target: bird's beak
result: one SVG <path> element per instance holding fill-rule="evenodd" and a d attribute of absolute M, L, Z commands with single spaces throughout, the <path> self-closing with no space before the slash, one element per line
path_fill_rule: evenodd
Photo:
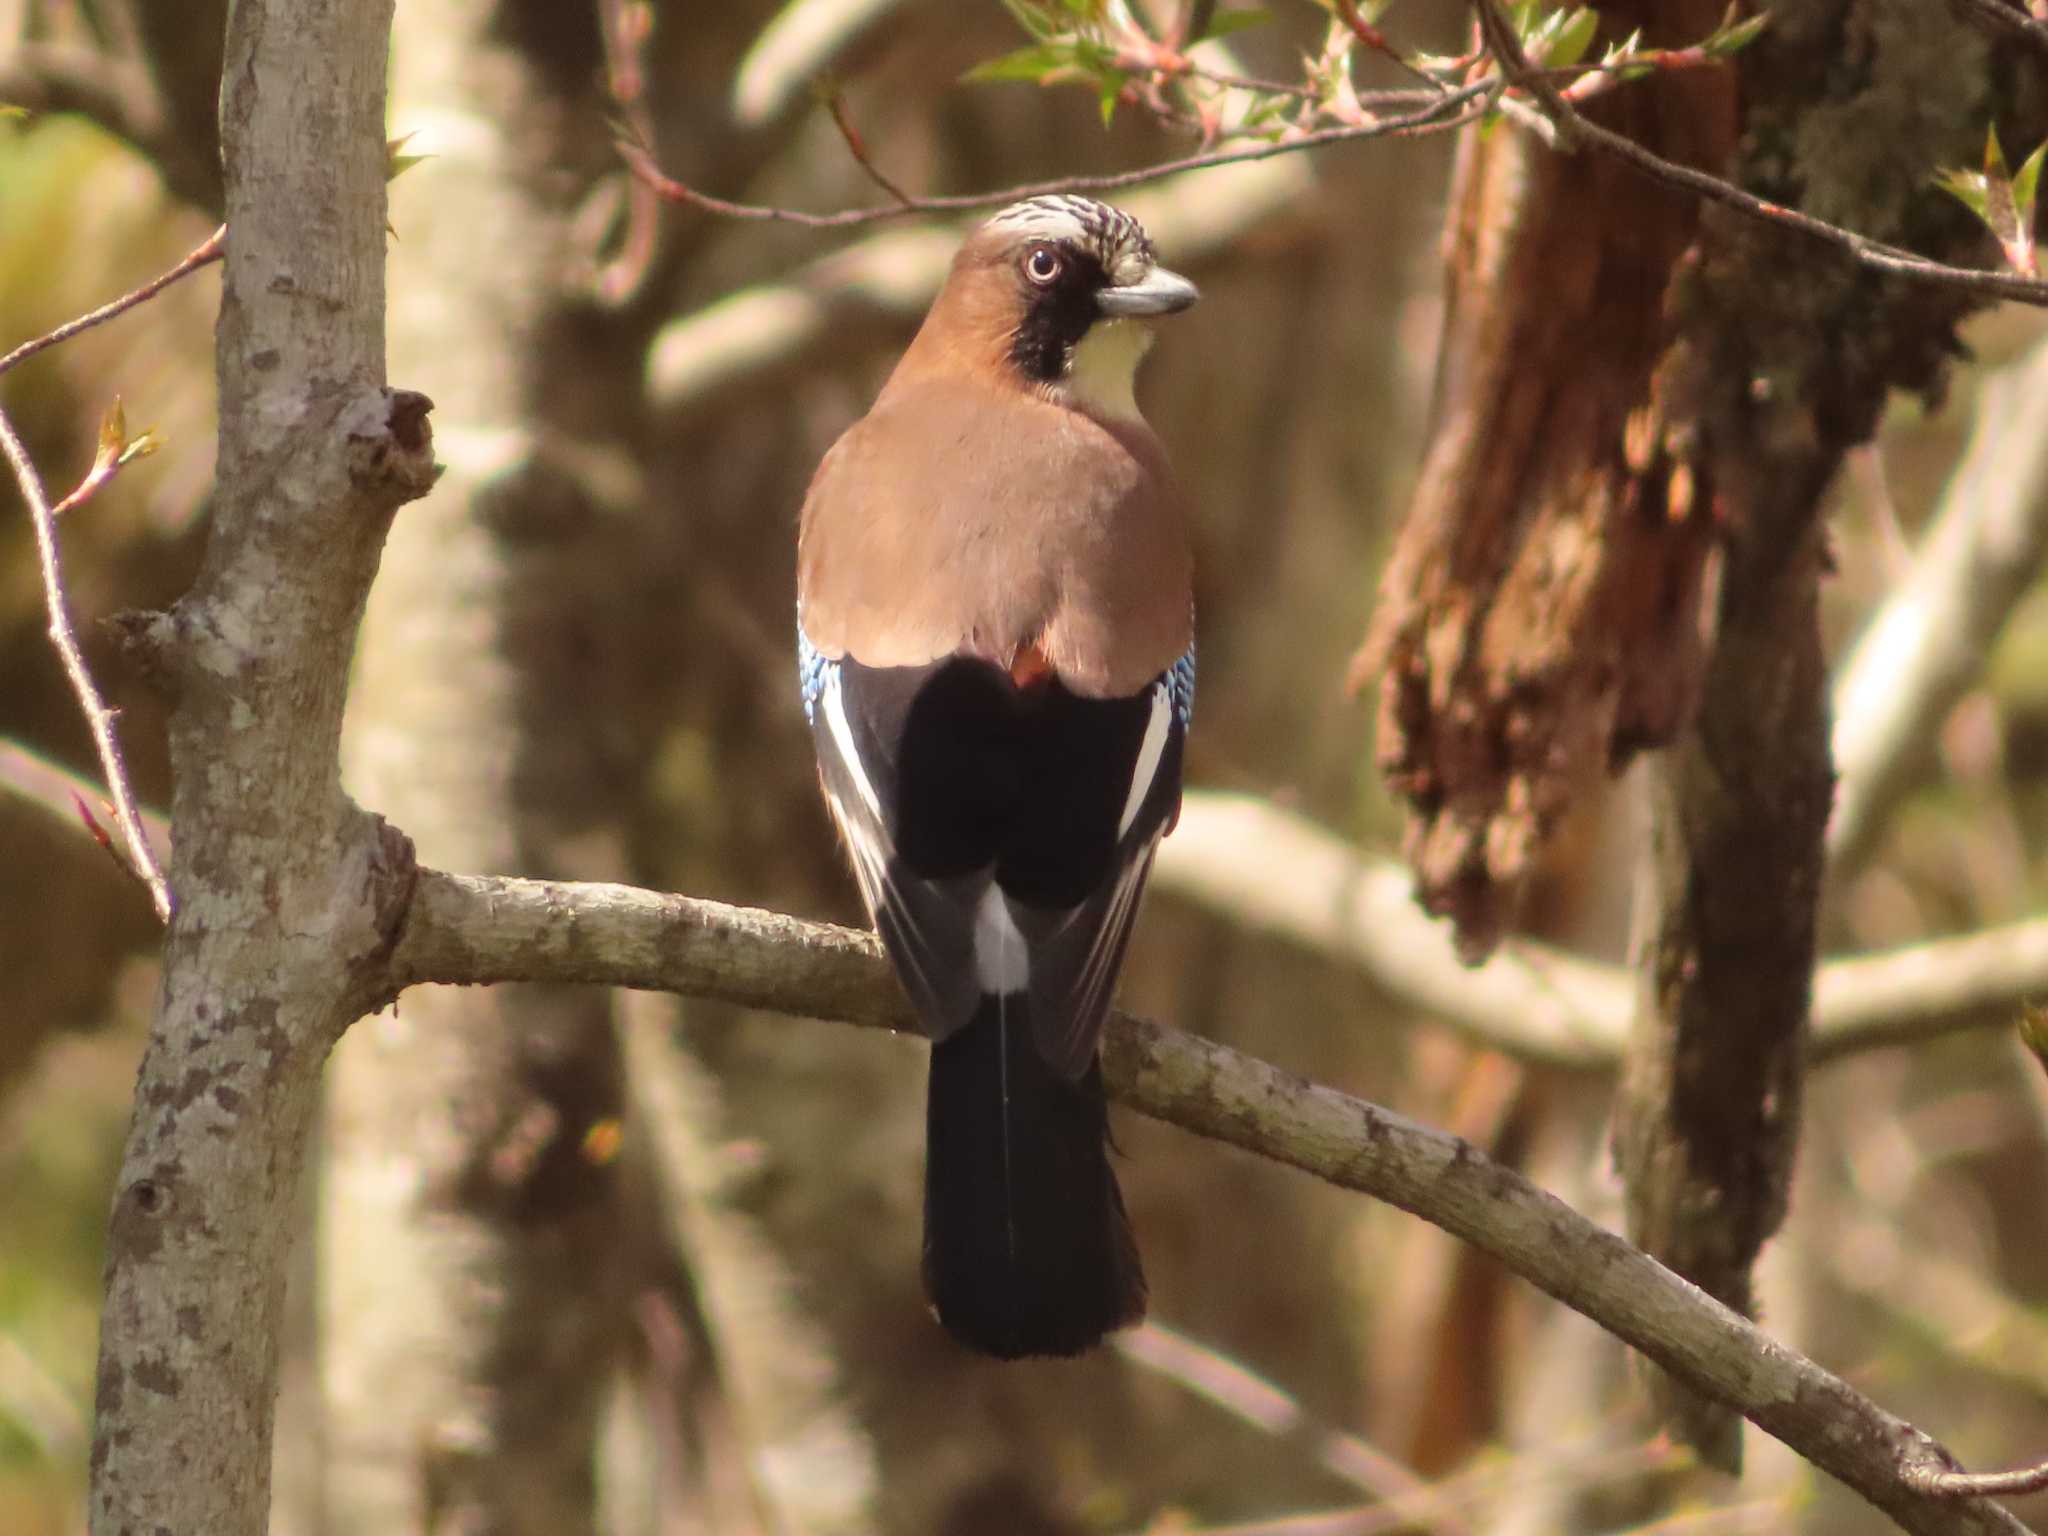
<path fill-rule="evenodd" d="M 1106 287 L 1098 291 L 1096 298 L 1098 310 L 1105 316 L 1113 318 L 1150 317 L 1180 312 L 1195 303 L 1199 296 L 1197 287 L 1183 276 L 1162 267 L 1155 266 L 1139 281 L 1131 284 Z"/>

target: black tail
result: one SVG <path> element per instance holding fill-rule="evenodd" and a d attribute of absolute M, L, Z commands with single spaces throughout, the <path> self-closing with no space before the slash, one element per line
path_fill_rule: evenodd
<path fill-rule="evenodd" d="M 1139 1321 L 1145 1310 L 1146 1288 L 1135 1240 L 1108 1157 L 1106 1106 L 1097 1060 L 1077 1082 L 1064 1079 L 1045 1062 L 1033 1041 L 1024 993 L 985 998 L 973 1020 L 932 1050 L 929 1086 L 923 1275 L 928 1297 L 945 1328 L 968 1347 L 999 1358 L 1076 1355 L 1098 1344 L 1107 1332 Z"/>

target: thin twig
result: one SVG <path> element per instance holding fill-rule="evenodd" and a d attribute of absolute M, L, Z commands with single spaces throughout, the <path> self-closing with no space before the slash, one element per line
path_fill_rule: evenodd
<path fill-rule="evenodd" d="M 1566 145 L 1570 146 L 1582 120 L 1552 79 L 1528 58 L 1512 28 L 1492 0 L 1474 0 L 1482 39 L 1512 85 L 1527 90 L 1541 105 L 1552 119 Z"/>
<path fill-rule="evenodd" d="M 1940 1497 L 2007 1497 L 2048 1491 L 2048 1459 L 2034 1465 L 2004 1472 L 1982 1473 L 1920 1471 L 1912 1480 L 1927 1492 Z"/>
<path fill-rule="evenodd" d="M 1580 115 L 1541 71 L 1533 69 L 1491 0 L 1476 0 L 1481 28 L 1510 82 L 1529 90 L 1558 130 L 1566 148 L 1582 142 L 1607 152 L 1654 180 L 1735 209 L 1757 219 L 1833 244 L 1866 268 L 1940 287 L 2048 307 L 2048 282 L 1938 262 L 1756 196 L 1710 174 L 1663 159 L 1627 137 L 1596 124 Z"/>
<path fill-rule="evenodd" d="M 1154 54 L 1141 54 L 1127 50 L 1116 59 L 1118 67 L 1151 74 L 1162 82 L 1183 77 L 1196 79 L 1225 88 L 1289 97 L 1311 103 L 1320 99 L 1317 91 L 1300 83 L 1259 78 L 1209 68 L 1196 62 L 1188 56 L 1163 47 Z M 1384 96 L 1419 96 L 1417 92 L 1389 93 Z"/>
<path fill-rule="evenodd" d="M 606 62 L 607 89 L 615 108 L 634 136 L 651 143 L 653 125 L 646 99 L 645 45 L 652 25 L 651 13 L 644 0 L 602 0 L 597 9 Z M 636 294 L 651 265 L 656 247 L 658 211 L 653 193 L 638 177 L 628 177 L 623 218 L 625 229 L 616 252 L 608 259 L 595 262 L 588 280 L 601 301 L 617 307 Z"/>
<path fill-rule="evenodd" d="M 1334 0 L 1336 15 L 1346 28 L 1363 44 L 1414 77 L 1422 80 L 1440 93 L 1449 89 L 1444 82 L 1407 60 L 1376 27 L 1365 21 L 1354 0 Z"/>
<path fill-rule="evenodd" d="M 168 923 L 173 909 L 172 893 L 151 849 L 129 781 L 114 728 L 115 712 L 104 703 L 92 679 L 78 643 L 63 584 L 54 515 L 34 465 L 4 412 L 0 412 L 0 451 L 8 459 L 30 512 L 37 545 L 52 639 L 93 736 L 116 815 L 138 874 L 147 886 L 159 919 Z"/>
<path fill-rule="evenodd" d="M 1317 1420 L 1296 1398 L 1244 1366 L 1196 1340 L 1154 1321 L 1113 1337 L 1113 1346 L 1125 1357 L 1167 1377 L 1239 1419 L 1276 1438 L 1291 1439 L 1309 1451 L 1321 1467 L 1378 1500 L 1390 1526 L 1418 1527 L 1451 1536 L 1469 1536 L 1472 1527 L 1459 1515 L 1451 1499 L 1402 1462 L 1362 1438 Z"/>
<path fill-rule="evenodd" d="M 1434 101 L 1418 112 L 1374 122 L 1321 129 L 1273 142 L 1198 154 L 1121 173 L 1071 177 L 975 194 L 913 197 L 897 205 L 843 210 L 827 215 L 726 200 L 684 185 L 662 172 L 645 145 L 622 139 L 617 148 L 635 173 L 667 201 L 687 204 L 719 216 L 745 221 L 785 223 L 810 228 L 856 227 L 915 214 L 962 212 L 1052 194 L 1122 190 L 1186 172 L 1271 158 L 1339 142 L 1449 130 L 1462 125 L 1471 115 L 1458 110 L 1489 97 L 1500 88 L 1498 80 L 1486 79 L 1469 84 Z"/>
<path fill-rule="evenodd" d="M 98 785 L 35 753 L 17 741 L 0 736 L 0 791 L 20 798 L 25 803 L 39 807 L 66 826 L 75 828 L 77 805 L 87 794 L 99 799 Z M 153 847 L 160 849 L 168 846 L 169 824 L 162 814 L 144 809 L 140 818 Z"/>
<path fill-rule="evenodd" d="M 223 254 L 226 227 L 222 224 L 200 245 L 169 270 L 116 299 L 19 346 L 0 359 L 0 376 L 36 355 L 74 336 L 108 321 L 150 299 L 167 287 L 220 258 Z"/>
<path fill-rule="evenodd" d="M 913 198 L 874 163 L 860 134 L 851 119 L 842 94 L 835 90 L 826 99 L 827 109 L 851 156 L 872 182 L 901 206 L 907 208 L 913 203 Z"/>

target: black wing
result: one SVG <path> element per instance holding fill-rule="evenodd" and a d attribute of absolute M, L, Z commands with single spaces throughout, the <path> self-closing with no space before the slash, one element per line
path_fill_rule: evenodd
<path fill-rule="evenodd" d="M 1138 695 L 1108 700 L 1081 698 L 1052 681 L 1020 689 L 1004 671 L 976 658 L 957 657 L 920 668 L 868 668 L 850 660 L 805 668 L 821 777 L 875 923 L 928 1032 L 940 1042 L 972 1020 L 986 997 L 1024 993 L 1038 1052 L 1063 1076 L 1077 1080 L 1092 1062 L 1157 841 L 1178 813 L 1191 664 L 1185 662 Z"/>

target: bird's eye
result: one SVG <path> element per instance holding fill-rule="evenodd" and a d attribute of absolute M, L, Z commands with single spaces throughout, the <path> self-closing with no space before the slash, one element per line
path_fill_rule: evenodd
<path fill-rule="evenodd" d="M 1063 269 L 1063 260 L 1054 248 L 1048 245 L 1036 245 L 1028 252 L 1023 263 L 1024 273 L 1031 282 L 1041 286 L 1048 285 L 1059 277 Z"/>

